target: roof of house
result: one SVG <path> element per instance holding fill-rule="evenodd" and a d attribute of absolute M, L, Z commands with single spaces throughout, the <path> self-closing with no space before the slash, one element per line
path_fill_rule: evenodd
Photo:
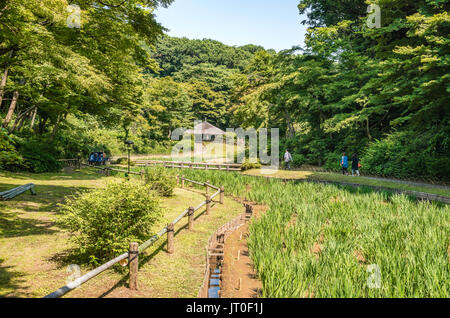
<path fill-rule="evenodd" d="M 222 130 L 209 123 L 206 121 L 203 122 L 198 124 L 192 129 L 186 131 L 186 134 L 193 134 L 196 132 L 200 133 L 204 135 L 226 135 L 225 131 Z"/>

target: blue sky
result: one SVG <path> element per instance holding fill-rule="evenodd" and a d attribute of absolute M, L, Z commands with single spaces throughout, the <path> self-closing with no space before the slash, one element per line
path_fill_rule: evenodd
<path fill-rule="evenodd" d="M 278 51 L 290 48 L 295 45 L 303 45 L 306 27 L 300 24 L 302 18 L 299 14 L 297 7 L 299 0 L 176 0 L 168 9 L 160 8 L 156 11 L 157 19 L 163 26 L 170 30 L 167 34 L 177 37 L 186 37 L 190 39 L 202 39 L 207 38 L 217 40 L 229 45 L 238 45 L 253 44 L 260 45 L 268 49 L 272 48 Z"/>

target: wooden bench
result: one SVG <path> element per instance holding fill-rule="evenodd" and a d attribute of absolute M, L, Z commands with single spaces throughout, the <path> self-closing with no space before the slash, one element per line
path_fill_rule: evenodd
<path fill-rule="evenodd" d="M 34 190 L 35 185 L 32 183 L 24 185 L 5 191 L 6 192 L 0 192 L 0 200 L 3 201 L 9 200 L 29 190 L 31 190 L 30 191 L 32 195 L 36 195 L 35 188 Z"/>

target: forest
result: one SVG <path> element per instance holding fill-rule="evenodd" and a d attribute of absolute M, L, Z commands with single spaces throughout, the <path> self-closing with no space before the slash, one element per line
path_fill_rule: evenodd
<path fill-rule="evenodd" d="M 290 149 L 296 166 L 308 164 L 332 169 L 338 167 L 341 153 L 359 153 L 364 171 L 370 174 L 400 178 L 431 179 L 448 182 L 450 174 L 449 82 L 450 66 L 448 1 L 439 0 L 344 0 L 298 0 L 299 22 L 308 26 L 305 44 L 278 52 L 251 44 L 239 47 L 226 45 L 212 39 L 196 40 L 169 37 L 164 26 L 159 24 L 154 9 L 169 6 L 174 0 L 107 1 L 79 0 L 81 27 L 67 28 L 69 0 L 2 0 L 0 4 L 0 170 L 43 172 L 58 170 L 57 158 L 85 158 L 89 152 L 103 150 L 112 156 L 125 153 L 124 139 L 135 140 L 133 152 L 139 154 L 170 152 L 171 132 L 178 127 L 192 127 L 193 119 L 206 120 L 220 128 L 279 128 L 282 136 L 280 151 Z M 366 25 L 368 4 L 381 6 L 381 28 L 370 28 Z"/>

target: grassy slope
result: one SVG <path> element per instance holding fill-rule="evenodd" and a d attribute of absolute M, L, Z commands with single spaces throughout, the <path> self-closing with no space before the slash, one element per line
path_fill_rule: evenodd
<path fill-rule="evenodd" d="M 255 169 L 244 172 L 245 175 L 265 176 L 277 178 L 294 179 L 309 179 L 326 181 L 350 183 L 354 183 L 371 186 L 376 186 L 390 188 L 394 189 L 424 192 L 450 197 L 450 189 L 446 189 L 431 187 L 412 185 L 410 185 L 388 181 L 374 180 L 363 177 L 358 177 L 346 176 L 336 173 L 313 172 L 307 171 L 292 171 L 280 170 L 273 174 L 266 175 L 261 173 L 261 169 Z"/>
<path fill-rule="evenodd" d="M 264 297 L 450 297 L 450 286 L 447 281 L 450 274 L 449 252 L 450 221 L 450 206 L 438 203 L 417 202 L 405 196 L 371 191 L 366 188 L 342 188 L 332 185 L 305 183 L 284 183 L 279 180 L 255 178 L 237 173 L 185 170 L 186 177 L 210 179 L 213 183 L 223 184 L 233 195 L 268 205 L 269 211 L 251 225 L 249 241 L 250 253 L 263 284 Z M 368 265 L 377 264 L 381 270 L 381 289 L 368 289 L 367 282 L 371 274 L 367 272 Z"/>
<path fill-rule="evenodd" d="M 65 196 L 81 189 L 88 189 L 101 186 L 106 179 L 95 172 L 85 170 L 81 173 L 69 174 L 22 174 L 0 173 L 0 191 L 31 182 L 36 184 L 37 196 L 31 196 L 28 192 L 8 202 L 0 202 L 0 297 L 41 297 L 65 284 L 67 278 L 70 274 L 66 272 L 67 266 L 76 262 L 67 257 L 67 250 L 73 246 L 68 241 L 68 234 L 55 226 L 54 222 L 57 212 L 57 203 L 62 201 Z M 195 297 L 202 283 L 205 258 L 205 246 L 209 237 L 216 229 L 242 211 L 242 206 L 227 198 L 225 205 L 216 204 L 210 216 L 203 216 L 197 220 L 195 232 L 180 231 L 177 235 L 175 242 L 176 253 L 170 257 L 164 250 L 165 238 L 158 241 L 156 245 L 142 256 L 140 264 L 140 288 L 138 292 L 132 293 L 126 288 L 127 276 L 112 270 L 107 271 L 68 295 L 70 297 Z M 177 189 L 176 196 L 164 201 L 167 213 L 166 219 L 154 228 L 158 230 L 189 206 L 199 204 L 204 198 L 199 192 Z M 82 266 L 82 275 L 90 269 Z"/>

